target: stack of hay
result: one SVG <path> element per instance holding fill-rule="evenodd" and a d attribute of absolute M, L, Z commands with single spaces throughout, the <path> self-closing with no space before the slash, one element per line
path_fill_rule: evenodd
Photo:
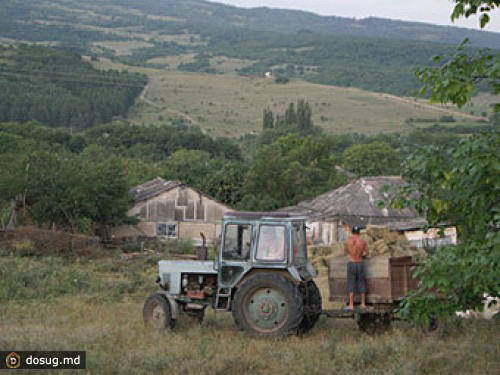
<path fill-rule="evenodd" d="M 386 227 L 380 226 L 368 225 L 366 230 L 362 233 L 361 238 L 366 241 L 370 253 L 369 257 L 373 257 L 381 255 L 389 255 L 392 257 L 415 256 L 425 257 L 426 253 L 423 249 L 419 249 L 413 245 L 406 239 L 404 235 L 391 231 Z"/>
<path fill-rule="evenodd" d="M 418 257 L 422 257 L 426 256 L 425 251 L 414 246 L 403 235 L 396 232 L 392 232 L 386 227 L 368 225 L 366 230 L 362 232 L 361 236 L 367 243 L 369 250 L 369 258 L 380 256 L 402 257 L 407 256 Z M 320 291 L 322 297 L 324 309 L 330 309 L 335 308 L 334 303 L 329 301 L 328 266 L 332 258 L 345 257 L 344 248 L 344 243 L 339 243 L 332 246 L 308 246 L 308 258 L 319 275 L 314 279 Z"/>
<path fill-rule="evenodd" d="M 329 300 L 328 270 L 328 264 L 331 258 L 343 254 L 343 244 L 336 244 L 332 246 L 322 246 L 320 247 L 308 246 L 308 258 L 311 263 L 317 272 L 317 276 L 314 280 L 320 291 L 322 298 L 322 303 L 323 309 L 332 309 L 336 307 Z"/>

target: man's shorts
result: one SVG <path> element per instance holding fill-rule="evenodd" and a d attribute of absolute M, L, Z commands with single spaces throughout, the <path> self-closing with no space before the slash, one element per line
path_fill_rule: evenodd
<path fill-rule="evenodd" d="M 347 289 L 348 293 L 366 293 L 365 271 L 363 262 L 353 263 L 355 262 L 349 262 L 347 265 Z"/>

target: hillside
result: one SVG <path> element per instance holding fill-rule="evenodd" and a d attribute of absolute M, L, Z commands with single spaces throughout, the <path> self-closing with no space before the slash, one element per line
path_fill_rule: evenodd
<path fill-rule="evenodd" d="M 243 9 L 200 0 L 143 0 L 139 1 L 119 0 L 88 0 L 83 3 L 75 0 L 34 0 L 28 3 L 20 0 L 6 0 L 1 4 L 2 13 L 7 16 L 0 18 L 0 41 L 11 44 L 13 40 L 55 44 L 84 53 L 111 58 L 128 64 L 166 68 L 171 67 L 170 62 L 151 60 L 191 54 L 193 62 L 180 67 L 181 70 L 214 73 L 209 60 L 215 57 L 247 61 L 237 72 L 241 75 L 259 75 L 271 69 L 277 74 L 323 84 L 354 87 L 400 95 L 413 95 L 417 86 L 413 70 L 429 63 L 430 57 L 450 50 L 467 36 L 471 41 L 469 45 L 479 47 L 500 47 L 500 34 L 475 31 L 467 29 L 371 18 L 359 21 L 340 17 L 326 17 L 300 11 L 274 10 L 265 8 Z"/>
<path fill-rule="evenodd" d="M 283 113 L 287 105 L 300 99 L 306 99 L 312 106 L 314 123 L 332 133 L 344 133 L 355 132 L 369 134 L 384 132 L 405 132 L 413 129 L 413 125 L 408 123 L 408 119 L 427 119 L 431 124 L 437 123 L 442 116 L 452 116 L 457 120 L 457 124 L 475 122 L 483 118 L 479 115 L 473 115 L 444 107 L 430 105 L 424 101 L 365 91 L 355 88 L 347 88 L 316 84 L 300 80 L 293 80 L 285 85 L 277 84 L 271 79 L 238 76 L 234 74 L 217 75 L 140 67 L 130 67 L 103 59 L 92 64 L 102 70 L 115 69 L 127 69 L 145 74 L 149 77 L 149 83 L 141 98 L 130 112 L 129 121 L 138 125 L 163 124 L 167 118 L 179 118 L 190 124 L 199 126 L 207 133 L 214 136 L 238 136 L 249 133 L 259 132 L 262 128 L 262 112 L 267 107 L 278 113 Z M 223 59 L 214 59 L 212 67 L 231 72 L 231 67 L 239 66 L 236 62 Z"/>

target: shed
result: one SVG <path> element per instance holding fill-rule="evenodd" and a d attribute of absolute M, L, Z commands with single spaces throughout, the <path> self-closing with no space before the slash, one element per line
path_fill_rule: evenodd
<path fill-rule="evenodd" d="M 165 239 L 192 239 L 195 243 L 201 240 L 200 233 L 204 234 L 208 242 L 213 243 L 220 233 L 220 223 L 224 214 L 232 209 L 231 208 L 202 192 L 179 181 L 167 181 L 162 178 L 158 177 L 152 180 L 131 188 L 130 193 L 134 200 L 134 206 L 129 210 L 128 215 L 137 217 L 140 221 L 133 229 L 122 226 L 117 228 L 113 232 L 115 238 L 137 237 L 140 232 L 142 237 Z"/>

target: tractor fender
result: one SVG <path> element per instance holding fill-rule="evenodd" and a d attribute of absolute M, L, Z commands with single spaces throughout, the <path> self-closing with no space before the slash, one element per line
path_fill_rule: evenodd
<path fill-rule="evenodd" d="M 177 320 L 179 317 L 179 306 L 174 296 L 165 291 L 160 291 L 157 293 L 162 295 L 166 298 L 170 305 L 172 314 L 172 319 Z"/>
<path fill-rule="evenodd" d="M 260 268 L 254 268 L 245 274 L 241 279 L 234 287 L 237 288 L 245 281 L 256 274 L 261 273 L 276 273 L 282 275 L 291 281 L 297 284 L 301 282 L 300 277 L 297 271 L 295 275 L 293 272 L 289 272 L 291 267 L 287 269 Z M 298 275 L 299 279 L 296 279 Z"/>

